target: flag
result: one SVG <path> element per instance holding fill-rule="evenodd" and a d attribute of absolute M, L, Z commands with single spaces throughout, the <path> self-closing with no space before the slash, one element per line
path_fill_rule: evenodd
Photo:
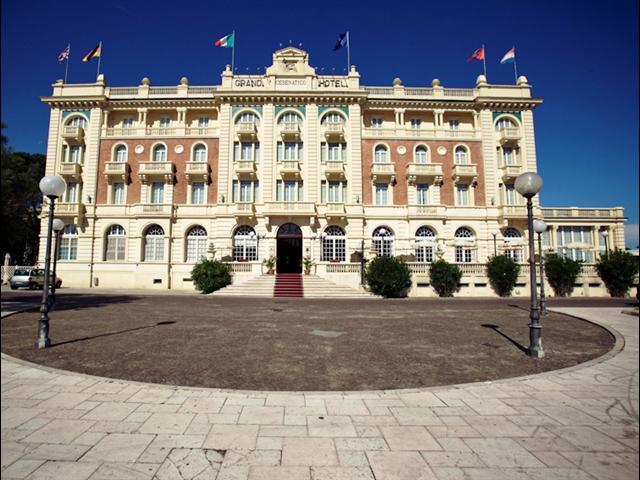
<path fill-rule="evenodd" d="M 220 47 L 229 48 L 233 48 L 234 46 L 234 39 L 235 33 L 234 33 L 227 35 L 215 41 L 214 45 Z"/>
<path fill-rule="evenodd" d="M 515 60 L 515 47 L 512 47 L 509 51 L 505 53 L 500 62 L 500 64 L 513 63 Z"/>
<path fill-rule="evenodd" d="M 100 57 L 101 51 L 101 42 L 82 58 L 82 62 L 87 62 L 93 58 L 96 57 Z"/>
<path fill-rule="evenodd" d="M 60 63 L 69 58 L 70 52 L 70 45 L 69 45 L 59 54 L 58 58 L 58 62 Z"/>
<path fill-rule="evenodd" d="M 335 51 L 348 45 L 348 38 L 347 33 L 343 33 L 339 34 L 339 39 L 333 50 Z"/>
<path fill-rule="evenodd" d="M 483 60 L 485 59 L 485 55 L 484 46 L 482 46 L 474 51 L 467 59 L 468 63 L 469 61 L 478 60 Z"/>

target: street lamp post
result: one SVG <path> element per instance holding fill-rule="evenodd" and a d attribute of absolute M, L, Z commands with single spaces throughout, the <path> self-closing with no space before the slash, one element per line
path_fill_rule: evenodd
<path fill-rule="evenodd" d="M 54 251 L 53 256 L 53 280 L 51 286 L 50 306 L 53 306 L 55 303 L 56 283 L 57 277 L 57 261 L 59 250 L 60 235 L 65 226 L 64 222 L 60 219 L 57 218 L 53 220 L 52 227 L 53 231 L 55 235 Z"/>
<path fill-rule="evenodd" d="M 545 222 L 541 219 L 537 219 L 533 221 L 533 227 L 535 231 L 538 235 L 538 246 L 540 266 L 540 315 L 542 316 L 546 315 L 546 303 L 544 287 L 544 276 L 543 255 L 542 248 L 541 235 L 547 230 L 547 226 Z"/>
<path fill-rule="evenodd" d="M 602 231 L 602 235 L 604 239 L 605 245 L 605 252 L 607 256 L 608 254 L 608 241 L 609 231 L 606 229 Z"/>
<path fill-rule="evenodd" d="M 47 175 L 40 180 L 39 187 L 41 191 L 49 200 L 49 207 L 47 231 L 47 239 L 45 253 L 45 267 L 43 293 L 40 310 L 40 315 L 37 341 L 36 345 L 39 349 L 50 347 L 49 330 L 49 321 L 48 314 L 49 310 L 50 276 L 51 245 L 54 216 L 54 206 L 55 200 L 63 194 L 66 188 L 66 183 L 62 177 L 55 175 Z"/>
<path fill-rule="evenodd" d="M 545 357 L 541 342 L 541 333 L 540 314 L 537 303 L 537 298 L 535 260 L 535 250 L 533 220 L 533 214 L 532 197 L 536 195 L 541 189 L 543 182 L 541 177 L 532 172 L 526 172 L 517 177 L 515 184 L 515 190 L 527 199 L 527 205 L 529 252 L 530 280 L 531 301 L 530 306 L 530 321 L 529 326 L 530 332 L 530 345 L 528 351 L 528 355 L 532 357 L 539 358 Z"/>
<path fill-rule="evenodd" d="M 497 256 L 497 231 L 492 231 L 491 233 L 493 237 L 493 244 L 494 252 L 494 256 Z"/>

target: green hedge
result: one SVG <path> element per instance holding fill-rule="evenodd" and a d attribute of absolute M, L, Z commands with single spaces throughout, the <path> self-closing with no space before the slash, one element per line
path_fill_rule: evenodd
<path fill-rule="evenodd" d="M 224 287 L 231 284 L 231 274 L 230 267 L 225 263 L 215 260 L 202 260 L 194 266 L 191 273 L 191 277 L 194 283 L 196 290 L 200 291 L 205 294 L 211 293 Z"/>
<path fill-rule="evenodd" d="M 635 279 L 639 270 L 638 259 L 628 252 L 622 250 L 616 249 L 601 257 L 596 264 L 596 270 L 599 276 L 604 282 L 609 293 L 613 297 L 622 297 L 626 296 L 629 290 L 635 283 Z"/>
<path fill-rule="evenodd" d="M 499 296 L 504 297 L 510 296 L 516 284 L 518 275 L 520 271 L 520 267 L 512 258 L 505 255 L 498 255 L 490 258 L 486 266 L 486 272 L 490 283 L 493 289 Z"/>
<path fill-rule="evenodd" d="M 462 271 L 458 266 L 441 259 L 431 264 L 430 271 L 430 281 L 432 286 L 440 297 L 451 297 L 460 290 L 460 281 L 462 277 Z"/>
<path fill-rule="evenodd" d="M 544 266 L 545 272 L 548 282 L 554 291 L 556 295 L 562 297 L 570 295 L 574 289 L 574 285 L 582 269 L 582 262 L 571 259 L 554 253 L 550 253 L 544 257 Z"/>
<path fill-rule="evenodd" d="M 385 297 L 403 297 L 407 295 L 407 289 L 412 285 L 411 276 L 411 272 L 406 262 L 393 257 L 385 256 L 377 256 L 368 264 L 364 275 L 370 291 L 375 294 Z"/>

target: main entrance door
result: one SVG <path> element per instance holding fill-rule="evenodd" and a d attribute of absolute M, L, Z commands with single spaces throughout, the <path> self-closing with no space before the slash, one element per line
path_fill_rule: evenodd
<path fill-rule="evenodd" d="M 277 273 L 302 273 L 302 231 L 298 225 L 291 223 L 283 224 L 278 230 L 277 235 Z"/>

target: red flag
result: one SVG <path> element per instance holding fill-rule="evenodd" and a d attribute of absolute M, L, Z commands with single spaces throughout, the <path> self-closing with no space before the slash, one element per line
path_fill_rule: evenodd
<path fill-rule="evenodd" d="M 474 51 L 467 59 L 468 63 L 469 61 L 478 60 L 483 60 L 485 59 L 485 55 L 484 46 L 482 46 Z"/>

